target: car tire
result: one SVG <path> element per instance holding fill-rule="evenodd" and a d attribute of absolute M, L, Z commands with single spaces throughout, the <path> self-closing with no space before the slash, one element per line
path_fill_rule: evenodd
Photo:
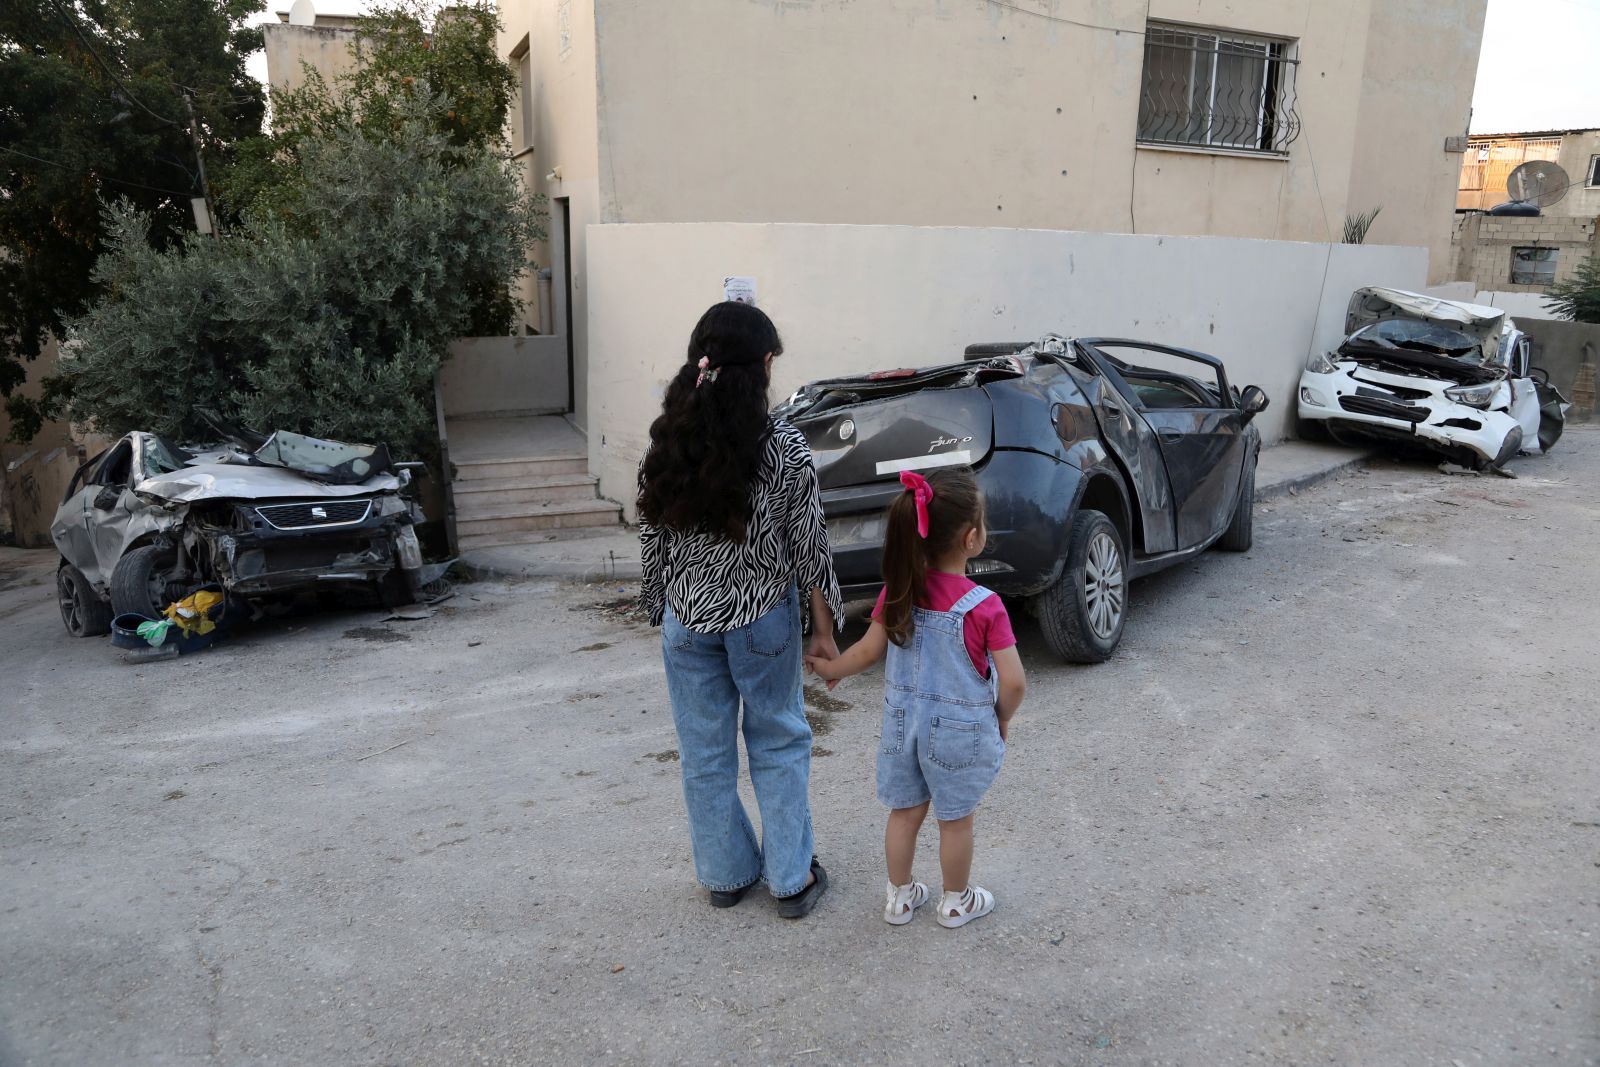
<path fill-rule="evenodd" d="M 1057 582 L 1038 597 L 1038 617 L 1048 645 L 1063 661 L 1075 663 L 1098 663 L 1110 658 L 1120 641 L 1126 617 L 1128 586 L 1126 552 L 1121 535 L 1108 516 L 1098 510 L 1078 510 L 1070 527 L 1065 565 Z"/>
<path fill-rule="evenodd" d="M 1253 543 L 1253 506 L 1257 463 L 1253 457 L 1241 485 L 1234 513 L 1229 525 L 1216 543 L 1216 547 L 1225 551 L 1240 552 L 1249 550 Z"/>
<path fill-rule="evenodd" d="M 81 572 L 71 564 L 62 561 L 57 573 L 58 600 L 65 628 L 72 636 L 81 638 L 99 636 L 108 633 L 113 615 L 111 606 L 100 599 Z"/>
<path fill-rule="evenodd" d="M 159 619 L 170 602 L 159 590 L 166 585 L 166 576 L 176 561 L 172 550 L 154 545 L 145 545 L 126 553 L 115 565 L 110 580 L 111 604 L 115 614 L 133 613 Z"/>

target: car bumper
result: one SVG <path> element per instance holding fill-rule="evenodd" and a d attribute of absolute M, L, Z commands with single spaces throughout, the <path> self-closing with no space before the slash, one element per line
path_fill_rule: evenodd
<path fill-rule="evenodd" d="M 1518 421 L 1506 410 L 1476 408 L 1448 398 L 1443 391 L 1452 384 L 1379 372 L 1343 363 L 1333 374 L 1303 372 L 1299 386 L 1298 413 L 1301 419 L 1327 422 L 1349 431 L 1386 439 L 1406 440 L 1458 458 L 1470 458 L 1478 464 L 1497 464 L 1516 454 L 1523 437 Z"/>
<path fill-rule="evenodd" d="M 1050 586 L 1059 573 L 1064 552 L 1064 539 L 1083 474 L 1071 464 L 1030 451 L 997 450 L 975 471 L 985 502 L 990 547 L 968 567 L 973 580 L 1004 595 L 1031 596 Z M 847 599 L 874 597 L 882 586 L 881 563 L 886 511 L 902 490 L 898 483 L 885 482 L 823 491 L 822 498 L 828 521 L 836 574 Z"/>

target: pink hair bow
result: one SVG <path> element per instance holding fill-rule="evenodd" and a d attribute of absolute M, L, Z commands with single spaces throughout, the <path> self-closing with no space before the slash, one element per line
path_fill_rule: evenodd
<path fill-rule="evenodd" d="M 935 498 L 932 487 L 922 475 L 912 471 L 903 471 L 900 475 L 900 481 L 904 488 L 913 495 L 916 511 L 918 535 L 925 540 L 928 536 L 929 528 L 928 504 Z"/>
<path fill-rule="evenodd" d="M 717 377 L 718 369 L 710 367 L 709 361 L 709 357 L 704 356 L 696 363 L 699 371 L 695 385 L 697 389 L 706 381 L 715 381 Z"/>

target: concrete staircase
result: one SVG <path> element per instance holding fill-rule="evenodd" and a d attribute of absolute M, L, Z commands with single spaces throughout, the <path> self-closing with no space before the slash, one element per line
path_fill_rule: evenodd
<path fill-rule="evenodd" d="M 452 485 L 458 550 L 464 552 L 490 547 L 525 544 L 618 531 L 621 523 L 621 505 L 598 497 L 597 480 L 588 473 L 586 442 L 579 433 L 561 416 L 450 418 L 448 433 L 449 458 L 456 470 Z"/>

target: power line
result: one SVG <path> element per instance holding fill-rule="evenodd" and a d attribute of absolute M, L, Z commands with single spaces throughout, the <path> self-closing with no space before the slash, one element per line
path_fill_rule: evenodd
<path fill-rule="evenodd" d="M 154 118 L 168 125 L 181 128 L 181 124 L 158 114 L 138 99 L 106 61 L 99 54 L 74 18 L 69 15 L 55 0 L 47 0 L 52 9 L 58 14 L 80 40 L 97 63 L 118 86 L 130 102 L 136 105 Z"/>
<path fill-rule="evenodd" d="M 141 189 L 158 192 L 187 199 L 193 196 L 193 192 L 185 192 L 153 186 L 104 175 L 92 170 L 83 171 L 99 180 Z M 64 170 L 73 170 L 68 165 L 33 155 L 0 145 L 0 151 Z"/>

